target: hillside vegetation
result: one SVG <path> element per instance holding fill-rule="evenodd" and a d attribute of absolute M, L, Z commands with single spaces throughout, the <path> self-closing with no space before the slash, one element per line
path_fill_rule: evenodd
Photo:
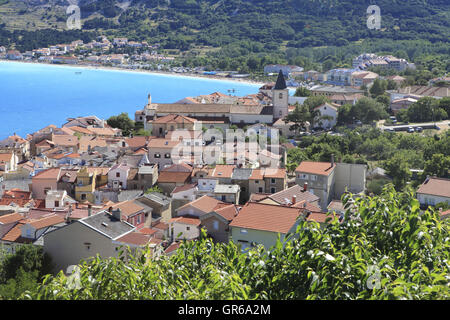
<path fill-rule="evenodd" d="M 443 65 L 440 69 L 448 72 L 450 68 L 448 43 L 450 31 L 450 2 L 443 0 L 407 1 L 399 0 L 395 1 L 381 0 L 375 2 L 381 8 L 381 30 L 371 30 L 367 28 L 367 9 L 374 1 L 314 0 L 163 0 L 105 1 L 80 0 L 84 39 L 91 39 L 101 33 L 111 37 L 122 36 L 139 41 L 146 40 L 150 43 L 160 43 L 163 48 L 183 55 L 186 66 L 209 64 L 212 68 L 233 69 L 241 68 L 243 72 L 268 63 L 294 63 L 307 67 L 318 67 L 313 63 L 324 63 L 328 66 L 336 67 L 348 65 L 352 56 L 365 51 L 394 54 L 422 64 L 425 56 L 437 57 Z M 61 0 L 12 0 L 0 6 L 0 43 L 26 50 L 75 39 L 80 34 L 65 30 L 67 17 L 65 12 L 68 2 Z"/>
<path fill-rule="evenodd" d="M 449 299 L 449 220 L 440 221 L 439 212 L 427 211 L 421 213 L 418 202 L 411 193 L 397 193 L 388 185 L 380 197 L 352 199 L 352 195 L 347 195 L 343 202 L 348 206 L 354 200 L 355 211 L 347 210 L 343 224 L 335 221 L 322 228 L 315 222 L 300 221 L 296 234 L 284 243 L 279 242 L 269 252 L 260 247 L 252 249 L 248 254 L 242 254 L 234 244 L 215 244 L 207 238 L 184 243 L 173 256 L 150 261 L 143 257 L 127 262 L 114 258 L 103 260 L 98 257 L 82 264 L 77 276 L 66 277 L 61 273 L 56 276 L 47 276 L 39 287 L 21 296 L 25 299 L 256 299 Z"/>

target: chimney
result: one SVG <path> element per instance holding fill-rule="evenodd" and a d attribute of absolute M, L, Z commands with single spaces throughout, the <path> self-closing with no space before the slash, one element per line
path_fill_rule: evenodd
<path fill-rule="evenodd" d="M 334 167 L 334 154 L 331 154 L 331 167 Z"/>
<path fill-rule="evenodd" d="M 308 187 L 308 183 L 306 182 L 305 181 L 303 188 L 303 192 L 306 192 Z"/>
<path fill-rule="evenodd" d="M 66 221 L 68 221 L 71 216 L 72 212 L 72 204 L 70 204 L 68 210 L 68 212 L 66 216 Z"/>
<path fill-rule="evenodd" d="M 88 216 L 90 217 L 92 214 L 92 206 L 90 203 L 88 206 Z"/>
<path fill-rule="evenodd" d="M 293 195 L 292 198 L 292 205 L 296 204 L 296 195 Z"/>
<path fill-rule="evenodd" d="M 113 217 L 120 221 L 121 221 L 121 212 L 120 208 L 116 208 L 118 209 L 114 209 L 112 212 Z"/>

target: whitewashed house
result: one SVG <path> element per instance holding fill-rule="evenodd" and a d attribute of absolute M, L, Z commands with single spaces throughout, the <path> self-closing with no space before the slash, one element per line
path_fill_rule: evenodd
<path fill-rule="evenodd" d="M 117 164 L 110 169 L 108 173 L 108 186 L 114 189 L 127 189 L 127 183 L 128 175 L 130 171 L 130 167 L 128 165 L 121 163 L 122 164 Z"/>
<path fill-rule="evenodd" d="M 323 129 L 330 129 L 334 127 L 336 125 L 337 121 L 338 114 L 338 110 L 337 106 L 327 103 L 324 104 L 313 109 L 319 111 L 320 115 L 316 118 L 315 123 L 315 127 L 319 127 Z"/>

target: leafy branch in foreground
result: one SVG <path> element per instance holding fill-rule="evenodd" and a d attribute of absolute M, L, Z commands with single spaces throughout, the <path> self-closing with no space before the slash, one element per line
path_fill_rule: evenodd
<path fill-rule="evenodd" d="M 90 262 L 84 262 L 80 268 L 81 286 L 77 289 L 68 287 L 68 278 L 61 273 L 56 276 L 47 276 L 39 288 L 21 297 L 31 299 L 449 299 L 449 220 L 441 220 L 437 212 L 420 210 L 418 202 L 411 193 L 398 193 L 389 184 L 379 197 L 358 198 L 350 194 L 344 196 L 343 200 L 347 210 L 342 223 L 335 219 L 323 226 L 311 221 L 300 221 L 297 231 L 284 242 L 279 241 L 269 252 L 258 246 L 243 254 L 235 244 L 216 244 L 207 238 L 183 243 L 173 256 L 148 261 L 144 255 L 130 260 L 110 258 L 104 261 L 98 257 Z"/>

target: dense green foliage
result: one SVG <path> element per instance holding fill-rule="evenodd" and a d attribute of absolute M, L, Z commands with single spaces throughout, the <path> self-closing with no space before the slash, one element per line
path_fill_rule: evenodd
<path fill-rule="evenodd" d="M 343 199 L 347 206 L 353 203 L 353 209 L 347 209 L 342 224 L 335 220 L 321 227 L 315 222 L 301 220 L 295 234 L 289 236 L 285 243 L 279 242 L 269 252 L 258 246 L 244 255 L 233 243 L 226 244 L 214 243 L 208 238 L 183 243 L 173 256 L 150 261 L 143 256 L 128 261 L 112 258 L 103 260 L 98 257 L 92 261 L 83 263 L 78 273 L 79 284 L 72 286 L 74 280 L 61 274 L 47 277 L 39 288 L 21 297 L 31 299 L 353 299 L 449 299 L 449 227 L 448 220 L 441 221 L 437 212 L 431 211 L 420 212 L 418 201 L 409 193 L 398 194 L 388 186 L 381 197 L 355 198 L 349 194 Z"/>
<path fill-rule="evenodd" d="M 12 47 L 14 45 L 19 51 L 23 52 L 30 50 L 46 47 L 57 44 L 65 43 L 69 43 L 76 40 L 82 40 L 87 43 L 94 39 L 98 35 L 94 32 L 88 32 L 84 30 L 67 30 L 63 31 L 51 29 L 47 29 L 36 31 L 15 30 L 11 31 L 2 28 L 0 23 L 0 45 L 8 47 Z"/>
<path fill-rule="evenodd" d="M 127 136 L 135 130 L 135 121 L 129 118 L 129 114 L 124 112 L 116 116 L 111 116 L 111 117 L 107 119 L 107 124 L 113 128 L 117 128 L 122 130 L 122 134 L 123 136 Z"/>
<path fill-rule="evenodd" d="M 42 247 L 39 247 L 31 245 L 24 245 L 19 247 L 14 254 L 9 254 L 0 252 L 0 299 L 16 299 L 19 295 L 27 290 L 31 290 L 37 287 L 38 283 L 42 280 L 43 276 L 51 272 L 52 267 L 50 257 L 46 254 L 44 254 Z"/>
<path fill-rule="evenodd" d="M 405 122 L 424 122 L 439 121 L 449 119 L 450 103 L 450 98 L 447 97 L 442 99 L 435 99 L 431 97 L 423 97 L 416 102 L 411 105 L 408 109 L 400 110 L 398 117 L 398 120 Z"/>
<path fill-rule="evenodd" d="M 354 124 L 355 120 L 359 120 L 365 124 L 370 124 L 376 121 L 381 119 L 385 119 L 389 116 L 386 110 L 386 105 L 378 101 L 367 97 L 362 97 L 364 98 L 359 99 L 356 104 L 352 105 L 348 104 L 341 106 L 338 110 L 338 116 L 337 121 L 338 125 Z"/>
<path fill-rule="evenodd" d="M 187 66 L 205 66 L 209 69 L 238 70 L 244 73 L 261 73 L 264 65 L 274 63 L 286 63 L 299 65 L 307 69 L 325 71 L 335 67 L 351 66 L 351 58 L 363 52 L 395 55 L 412 61 L 419 65 L 417 80 L 422 82 L 450 71 L 448 39 L 450 15 L 450 3 L 442 0 L 411 1 L 401 0 L 396 2 L 381 0 L 376 3 L 381 8 L 382 30 L 371 30 L 367 28 L 367 9 L 374 1 L 318 0 L 225 0 L 134 0 L 126 10 L 120 9 L 113 0 L 102 1 L 84 0 L 79 2 L 83 20 L 83 32 L 73 31 L 38 30 L 34 32 L 0 30 L 0 44 L 12 45 L 16 43 L 18 48 L 27 49 L 76 40 L 71 37 L 80 34 L 79 38 L 91 38 L 101 32 L 111 38 L 121 36 L 138 41 L 145 40 L 152 44 L 159 43 L 164 50 L 183 54 L 177 63 Z M 65 3 L 61 8 L 61 18 L 65 17 Z M 59 4 L 54 0 L 43 0 L 50 3 Z M 428 74 L 423 74 L 421 70 L 427 70 Z M 26 10 L 32 12 L 33 6 Z"/>
<path fill-rule="evenodd" d="M 299 147 L 288 151 L 288 160 L 291 169 L 296 167 L 303 160 L 322 161 L 330 161 L 331 155 L 335 154 L 335 159 L 350 163 L 375 163 L 392 173 L 391 177 L 397 179 L 395 185 L 400 189 L 404 186 L 409 177 L 404 170 L 415 169 L 425 169 L 424 174 L 420 177 L 419 182 L 423 181 L 427 175 L 443 177 L 447 177 L 450 169 L 450 131 L 439 135 L 401 134 L 383 132 L 375 128 L 359 128 L 355 130 L 342 129 L 338 128 L 342 135 L 335 135 L 323 134 L 319 136 L 305 136 L 300 139 Z M 401 166 L 401 170 L 398 170 L 396 166 Z"/>

